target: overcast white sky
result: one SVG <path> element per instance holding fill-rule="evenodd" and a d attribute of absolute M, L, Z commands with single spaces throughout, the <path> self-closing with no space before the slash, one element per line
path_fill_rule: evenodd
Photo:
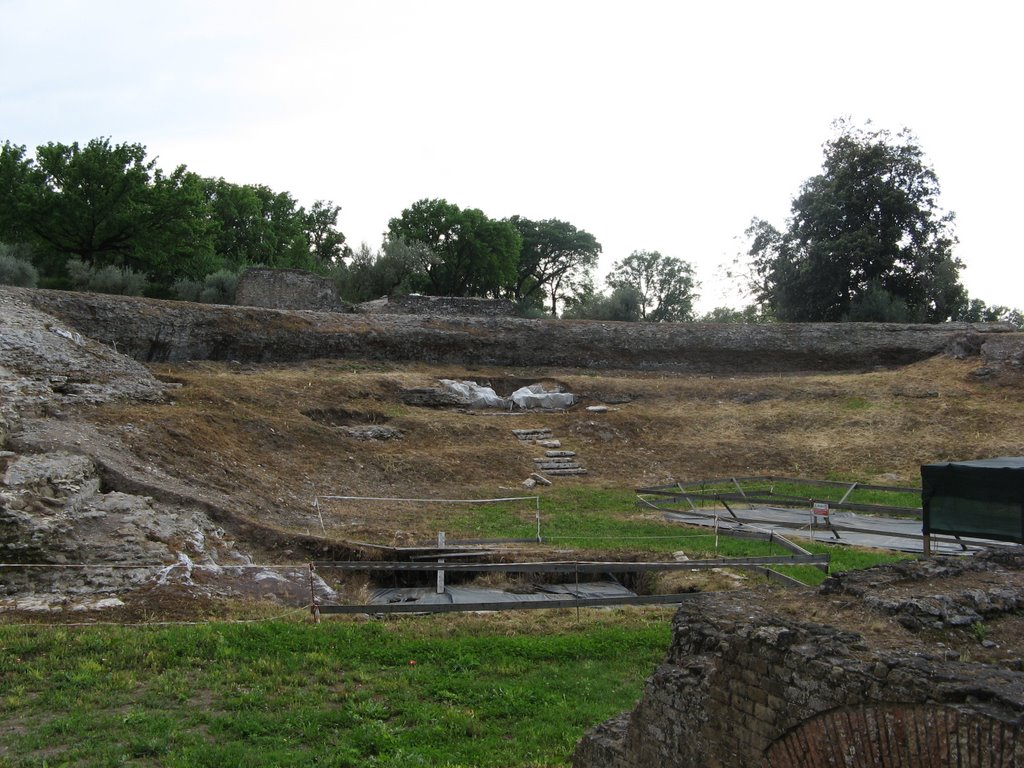
<path fill-rule="evenodd" d="M 437 196 L 490 215 L 563 219 L 594 234 L 605 248 L 598 277 L 634 249 L 656 250 L 691 261 L 703 283 L 701 309 L 736 301 L 715 281 L 716 268 L 740 252 L 742 232 L 755 214 L 782 226 L 801 182 L 818 171 L 833 119 L 844 115 L 890 129 L 912 128 L 940 178 L 943 207 L 956 212 L 963 280 L 971 295 L 992 304 L 1024 306 L 1020 211 L 1024 6 L 1012 2 L 792 1 L 703 3 L 581 0 L 327 2 L 236 0 L 0 0 L 0 138 L 31 147 L 50 141 L 83 142 L 98 136 L 144 144 L 165 170 L 182 163 L 202 174 L 289 191 L 305 206 L 322 197 L 343 206 L 339 225 L 354 247 L 364 240 L 377 248 L 389 219 L 418 199 Z"/>

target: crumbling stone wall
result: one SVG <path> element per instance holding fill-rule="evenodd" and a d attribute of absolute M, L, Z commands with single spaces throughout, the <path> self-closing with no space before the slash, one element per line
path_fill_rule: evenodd
<path fill-rule="evenodd" d="M 394 296 L 358 305 L 357 310 L 368 314 L 408 314 L 454 316 L 512 317 L 516 314 L 515 303 L 506 299 L 490 299 L 466 297 L 446 297 L 414 295 Z"/>
<path fill-rule="evenodd" d="M 637 768 L 710 766 L 792 768 L 831 766 L 1024 766 L 1024 741 L 1020 739 L 1024 713 L 1024 676 L 1019 667 L 974 663 L 938 643 L 878 644 L 859 632 L 796 619 L 772 610 L 760 597 L 745 593 L 702 594 L 681 607 L 674 620 L 674 638 L 666 658 L 646 683 L 643 697 L 633 711 L 592 729 L 578 745 L 573 763 L 576 768 Z M 954 585 L 943 610 L 933 610 L 928 628 L 955 626 L 962 611 L 955 593 L 968 592 L 967 603 L 995 611 L 985 592 L 999 593 L 1000 587 L 966 589 Z M 822 594 L 842 594 L 844 599 L 866 598 L 872 574 L 886 574 L 886 567 L 858 573 L 855 589 L 847 590 L 842 576 L 829 581 Z M 1011 585 L 1019 583 L 1022 556 L 1009 560 L 984 558 L 963 567 L 988 569 L 996 582 L 1006 573 Z M 913 576 L 915 565 L 903 566 L 903 585 L 918 580 L 922 596 L 944 591 L 933 579 Z M 820 596 L 807 596 L 808 612 Z M 865 606 L 861 625 L 872 620 Z M 951 562 L 944 567 L 956 571 L 960 566 Z"/>
<path fill-rule="evenodd" d="M 330 312 L 351 312 L 353 308 L 338 297 L 334 285 L 329 279 L 303 270 L 288 269 L 249 268 L 241 276 L 236 290 L 235 305 L 277 309 L 306 310 Z"/>
<path fill-rule="evenodd" d="M 776 323 L 764 325 L 673 323 L 666 324 L 524 319 L 499 317 L 290 312 L 249 307 L 224 307 L 128 297 L 38 290 L 0 288 L 0 292 L 14 293 L 83 334 L 142 361 L 233 360 L 244 362 L 291 362 L 320 358 L 356 358 L 487 365 L 649 370 L 695 373 L 757 373 L 857 370 L 906 364 L 945 352 L 958 337 L 1000 335 L 1004 329 L 955 323 L 941 325 Z"/>

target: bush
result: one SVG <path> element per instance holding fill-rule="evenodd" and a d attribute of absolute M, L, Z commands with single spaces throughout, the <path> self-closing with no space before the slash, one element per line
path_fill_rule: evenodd
<path fill-rule="evenodd" d="M 65 263 L 73 289 L 107 294 L 141 296 L 148 285 L 147 277 L 129 268 L 120 268 L 110 265 L 98 269 L 83 262 L 77 258 L 71 258 Z"/>
<path fill-rule="evenodd" d="M 551 319 L 551 315 L 546 309 L 534 303 L 522 301 L 516 304 L 515 316 L 525 319 Z"/>
<path fill-rule="evenodd" d="M 626 285 L 616 288 L 611 295 L 597 294 L 587 296 L 574 305 L 566 309 L 562 317 L 568 319 L 582 319 L 606 321 L 625 321 L 634 322 L 640 320 L 641 312 L 641 298 L 638 291 L 634 287 Z"/>
<path fill-rule="evenodd" d="M 201 294 L 204 288 L 204 281 L 181 278 L 173 284 L 172 289 L 175 297 L 180 301 L 199 302 Z"/>
<path fill-rule="evenodd" d="M 26 259 L 20 255 L 23 249 L 5 244 L 0 244 L 0 284 L 28 288 L 33 288 L 37 286 L 39 278 L 38 270 Z"/>
<path fill-rule="evenodd" d="M 852 302 L 848 314 L 845 319 L 850 322 L 881 322 L 904 323 L 914 322 L 919 320 L 911 310 L 904 299 L 889 292 L 876 281 L 872 281 L 863 294 Z"/>
<path fill-rule="evenodd" d="M 199 296 L 199 301 L 204 303 L 229 305 L 234 304 L 236 291 L 239 278 L 237 274 L 228 270 L 220 270 L 205 277 L 204 286 Z"/>

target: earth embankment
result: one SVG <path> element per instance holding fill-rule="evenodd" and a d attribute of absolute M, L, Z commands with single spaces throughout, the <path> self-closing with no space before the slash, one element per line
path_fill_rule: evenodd
<path fill-rule="evenodd" d="M 511 366 L 545 366 L 699 373 L 777 373 L 820 370 L 838 371 L 902 365 L 925 359 L 954 347 L 979 348 L 982 340 L 1009 327 L 955 323 L 939 325 L 859 324 L 661 324 L 522 319 L 495 317 L 439 317 L 428 315 L 362 315 L 217 306 L 126 297 L 40 290 L 24 292 L 28 301 L 82 333 L 142 362 L 180 362 L 192 360 L 222 360 L 259 363 L 284 363 L 323 358 L 352 358 Z"/>

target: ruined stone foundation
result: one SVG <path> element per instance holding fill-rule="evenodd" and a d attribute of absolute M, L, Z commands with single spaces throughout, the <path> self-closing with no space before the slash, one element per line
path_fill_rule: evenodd
<path fill-rule="evenodd" d="M 1002 553 L 961 560 L 913 561 L 832 578 L 816 593 L 787 598 L 776 608 L 777 595 L 745 592 L 704 594 L 683 605 L 674 619 L 674 638 L 666 659 L 650 677 L 637 708 L 591 730 L 578 745 L 573 763 L 576 768 L 611 768 L 725 766 L 809 767 L 814 766 L 1023 766 L 1024 674 L 1021 670 L 1020 609 L 1023 603 L 1021 555 Z M 982 638 L 1005 621 L 998 642 Z"/>

